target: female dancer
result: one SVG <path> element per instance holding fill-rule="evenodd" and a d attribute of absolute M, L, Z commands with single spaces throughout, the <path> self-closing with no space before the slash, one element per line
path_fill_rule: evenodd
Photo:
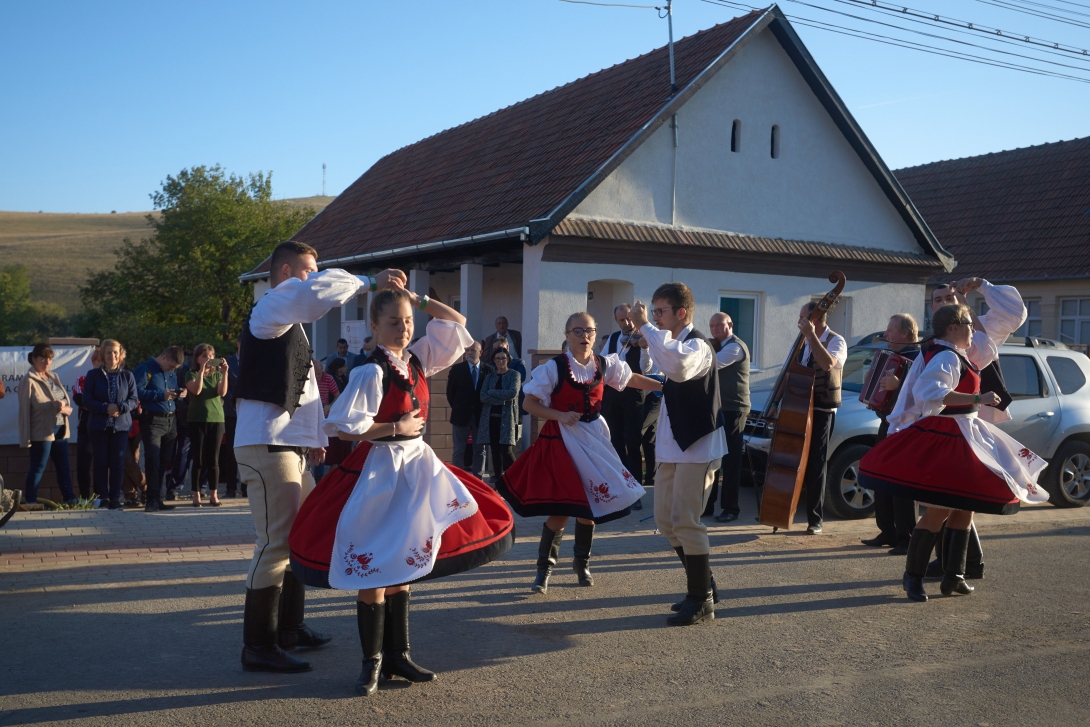
<path fill-rule="evenodd" d="M 933 314 L 934 339 L 910 370 L 895 407 L 888 420 L 894 433 L 875 446 L 860 462 L 860 484 L 928 504 L 911 537 L 902 586 L 911 600 L 927 601 L 923 583 L 928 557 L 943 525 L 944 576 L 940 586 L 943 595 L 970 594 L 974 589 L 963 580 L 973 513 L 1013 514 L 1021 502 L 1036 503 L 1047 501 L 1049 494 L 1035 483 L 1046 462 L 978 415 L 980 405 L 995 406 L 1001 398 L 992 391 L 981 395 L 979 370 L 965 355 L 973 340 L 971 311 L 964 305 L 947 305 Z M 977 341 L 991 349 L 977 356 L 976 361 L 988 364 L 999 356 L 994 343 Z"/>
<path fill-rule="evenodd" d="M 363 669 L 355 688 L 363 695 L 373 694 L 380 680 L 396 676 L 415 682 L 433 681 L 435 674 L 414 664 L 409 657 L 408 625 L 409 583 L 456 573 L 488 563 L 509 550 L 514 541 L 513 516 L 497 495 L 480 480 L 442 463 L 421 438 L 428 415 L 429 390 L 426 378 L 454 364 L 473 340 L 463 325 L 465 318 L 444 304 L 399 288 L 375 293 L 369 314 L 379 344 L 363 364 L 352 371 L 347 389 L 335 402 L 323 427 L 328 435 L 361 442 L 343 463 L 322 480 L 302 505 L 289 537 L 292 571 L 307 584 L 358 591 L 357 619 L 363 654 Z M 433 316 L 424 337 L 411 346 L 414 306 Z"/>
<path fill-rule="evenodd" d="M 563 531 L 569 517 L 577 517 L 573 566 L 580 586 L 594 585 L 588 566 L 595 524 L 629 515 L 631 505 L 646 493 L 624 466 L 611 444 L 608 426 L 599 414 L 605 384 L 622 391 L 626 386 L 660 392 L 661 383 L 634 372 L 616 353 L 604 357 L 594 353 L 592 347 L 597 330 L 594 319 L 584 311 L 570 315 L 565 326 L 567 351 L 535 368 L 524 388 L 526 396 L 523 407 L 529 414 L 547 420 L 534 444 L 508 469 L 498 484 L 498 490 L 521 517 L 546 516 L 539 546 L 536 578 L 531 589 L 545 594 L 550 576 L 557 562 Z"/>

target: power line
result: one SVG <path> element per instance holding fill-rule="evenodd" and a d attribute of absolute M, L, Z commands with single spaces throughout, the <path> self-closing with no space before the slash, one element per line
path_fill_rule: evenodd
<path fill-rule="evenodd" d="M 792 22 L 816 29 L 917 51 L 1005 69 L 1085 83 L 1090 83 L 1090 78 L 1082 77 L 986 57 L 949 49 L 942 48 L 829 23 L 793 15 L 787 15 Z M 754 6 L 729 0 L 700 0 L 705 3 L 747 10 L 763 10 Z M 974 45 L 993 53 L 994 49 Z M 890 26 L 903 30 L 909 30 L 898 26 Z"/>
<path fill-rule="evenodd" d="M 594 2 L 587 0 L 561 0 L 562 2 L 566 2 L 574 4 L 580 4 L 605 7 L 618 7 L 644 9 L 653 9 L 661 11 L 662 8 L 658 6 L 611 3 Z"/>
<path fill-rule="evenodd" d="M 1073 18 L 1069 18 L 1027 8 L 1018 6 L 1002 0 L 975 0 L 980 3 L 1013 11 L 1078 27 L 1086 28 L 1090 28 L 1090 24 Z"/>
<path fill-rule="evenodd" d="M 1090 13 L 1086 13 L 1074 10 L 1070 10 L 1065 8 L 1059 8 L 1055 6 L 1043 3 L 1035 2 L 1031 0 L 1007 0 L 1012 3 L 1019 5 L 1025 5 L 1033 7 L 1038 7 L 1057 12 L 1065 13 L 1087 17 L 1090 17 Z"/>

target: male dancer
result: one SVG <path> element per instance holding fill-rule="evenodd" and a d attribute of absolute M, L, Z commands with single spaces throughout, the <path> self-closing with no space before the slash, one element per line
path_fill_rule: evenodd
<path fill-rule="evenodd" d="M 647 391 L 628 386 L 623 392 L 607 386 L 604 392 L 602 407 L 602 415 L 610 429 L 611 443 L 625 466 L 641 485 L 645 483 L 645 479 L 641 449 L 643 433 L 644 409 Z M 633 372 L 647 375 L 651 373 L 649 360 L 641 356 L 642 350 L 638 344 L 641 338 L 631 320 L 631 305 L 623 304 L 614 309 L 615 320 L 620 329 L 608 337 L 602 349 L 602 355 L 616 354 L 627 363 Z M 632 510 L 642 510 L 642 503 L 638 499 L 632 506 Z"/>
<path fill-rule="evenodd" d="M 914 501 L 895 496 L 884 490 L 877 490 L 874 495 L 875 501 L 875 521 L 880 531 L 878 537 L 860 540 L 865 545 L 879 547 L 887 545 L 894 546 L 888 552 L 892 555 L 907 555 L 909 542 L 916 523 Z M 883 337 L 891 351 L 911 360 L 915 361 L 920 352 L 917 323 L 909 313 L 899 313 L 890 318 Z M 902 384 L 893 374 L 884 374 L 878 384 L 883 390 L 894 391 Z M 878 414 L 881 420 L 877 441 L 884 440 L 890 426 L 884 414 Z"/>
<path fill-rule="evenodd" d="M 403 272 L 387 270 L 375 278 L 360 278 L 337 268 L 318 272 L 316 251 L 307 244 L 288 241 L 277 246 L 271 255 L 270 290 L 256 303 L 242 332 L 235 451 L 240 477 L 247 490 L 256 528 L 256 544 L 246 583 L 242 664 L 245 671 L 297 672 L 310 670 L 310 664 L 287 653 L 285 649 L 323 646 L 333 637 L 314 631 L 302 623 L 306 588 L 289 570 L 288 536 L 301 502 L 315 485 L 306 467 L 307 456 L 315 465 L 323 462 L 328 439 L 322 430 L 323 410 L 311 359 L 312 353 L 301 323 L 312 322 L 356 297 L 361 287 L 402 287 L 406 281 Z"/>
<path fill-rule="evenodd" d="M 686 598 L 674 608 L 678 612 L 666 620 L 669 625 L 679 626 L 695 624 L 714 618 L 715 589 L 709 562 L 710 547 L 706 526 L 700 521 L 715 473 L 727 451 L 725 434 L 718 420 L 720 403 L 715 355 L 704 334 L 694 329 L 691 321 L 696 306 L 691 290 L 684 283 L 664 283 L 652 295 L 652 314 L 659 325 L 657 329 L 648 322 L 646 307 L 638 300 L 631 313 L 632 320 L 647 340 L 650 359 L 666 377 L 657 436 L 656 455 L 658 470 L 655 479 L 655 520 L 658 528 L 674 548 L 685 567 L 687 582 Z"/>

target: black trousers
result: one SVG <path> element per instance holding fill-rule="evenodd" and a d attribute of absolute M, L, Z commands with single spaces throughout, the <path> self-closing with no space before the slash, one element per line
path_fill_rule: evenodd
<path fill-rule="evenodd" d="M 87 439 L 94 449 L 94 483 L 96 493 L 104 500 L 116 506 L 120 504 L 124 474 L 125 457 L 128 443 L 128 432 L 118 432 L 111 429 L 102 431 L 91 431 Z"/>
<path fill-rule="evenodd" d="M 513 463 L 515 458 L 515 450 L 513 445 L 499 443 L 501 424 L 500 419 L 496 417 L 490 417 L 489 423 L 490 445 L 492 456 L 494 477 L 496 482 Z"/>
<path fill-rule="evenodd" d="M 705 514 L 711 515 L 718 492 L 721 510 L 726 513 L 739 514 L 739 490 L 743 461 L 742 453 L 744 442 L 744 429 L 749 410 L 740 411 L 720 411 L 720 421 L 725 430 L 728 452 L 722 463 L 722 467 L 717 471 Z"/>
<path fill-rule="evenodd" d="M 219 480 L 219 455 L 224 432 L 224 422 L 190 422 L 187 427 L 190 438 L 190 448 L 192 456 L 191 488 L 193 492 L 199 492 L 202 474 L 207 470 L 207 480 L 210 493 L 216 491 Z"/>
<path fill-rule="evenodd" d="M 656 471 L 656 458 L 655 453 L 657 426 L 661 397 L 649 394 L 645 398 L 643 410 L 643 419 L 641 429 L 641 443 L 644 463 L 646 467 L 645 479 L 640 483 L 646 487 L 654 485 L 654 475 Z"/>
<path fill-rule="evenodd" d="M 804 478 L 804 484 L 806 491 L 806 503 L 808 526 L 820 526 L 823 521 L 823 501 L 826 485 L 826 470 L 829 440 L 835 418 L 835 413 L 814 409 L 809 457 Z"/>
<path fill-rule="evenodd" d="M 908 546 L 916 521 L 914 500 L 895 496 L 883 490 L 875 490 L 874 495 L 876 524 L 880 531 L 880 536 L 899 545 Z M 889 426 L 888 422 L 883 419 L 879 430 L 878 441 L 883 440 L 887 435 Z"/>
<path fill-rule="evenodd" d="M 164 417 L 145 413 L 141 419 L 141 435 L 144 452 L 147 487 L 147 502 L 161 501 L 164 481 L 164 474 L 171 464 L 177 438 L 177 421 L 175 416 Z"/>
<path fill-rule="evenodd" d="M 81 410 L 77 431 L 76 454 L 76 478 L 80 497 L 86 500 L 91 498 L 92 488 L 92 471 L 93 447 L 88 429 L 88 421 L 90 414 Z"/>
<path fill-rule="evenodd" d="M 616 392 L 611 398 L 610 407 L 606 420 L 610 430 L 611 442 L 621 461 L 638 482 L 643 483 L 643 461 L 642 450 L 643 426 L 645 415 L 642 397 L 630 396 L 631 392 Z"/>
<path fill-rule="evenodd" d="M 219 463 L 220 469 L 220 481 L 226 484 L 227 494 L 232 495 L 237 493 L 239 482 L 238 465 L 234 455 L 234 445 L 237 417 L 227 416 L 225 420 L 225 439 L 220 451 Z"/>

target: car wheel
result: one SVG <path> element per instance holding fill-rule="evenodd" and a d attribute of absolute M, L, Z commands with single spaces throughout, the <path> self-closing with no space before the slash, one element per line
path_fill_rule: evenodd
<path fill-rule="evenodd" d="M 862 487 L 859 481 L 859 463 L 863 456 L 872 448 L 868 444 L 852 444 L 840 449 L 828 464 L 825 505 L 836 516 L 846 519 L 859 519 L 871 516 L 874 511 L 874 491 Z"/>
<path fill-rule="evenodd" d="M 1090 502 L 1090 444 L 1077 440 L 1069 440 L 1060 447 L 1044 474 L 1042 483 L 1050 495 L 1050 500 L 1056 507 L 1084 507 Z"/>

